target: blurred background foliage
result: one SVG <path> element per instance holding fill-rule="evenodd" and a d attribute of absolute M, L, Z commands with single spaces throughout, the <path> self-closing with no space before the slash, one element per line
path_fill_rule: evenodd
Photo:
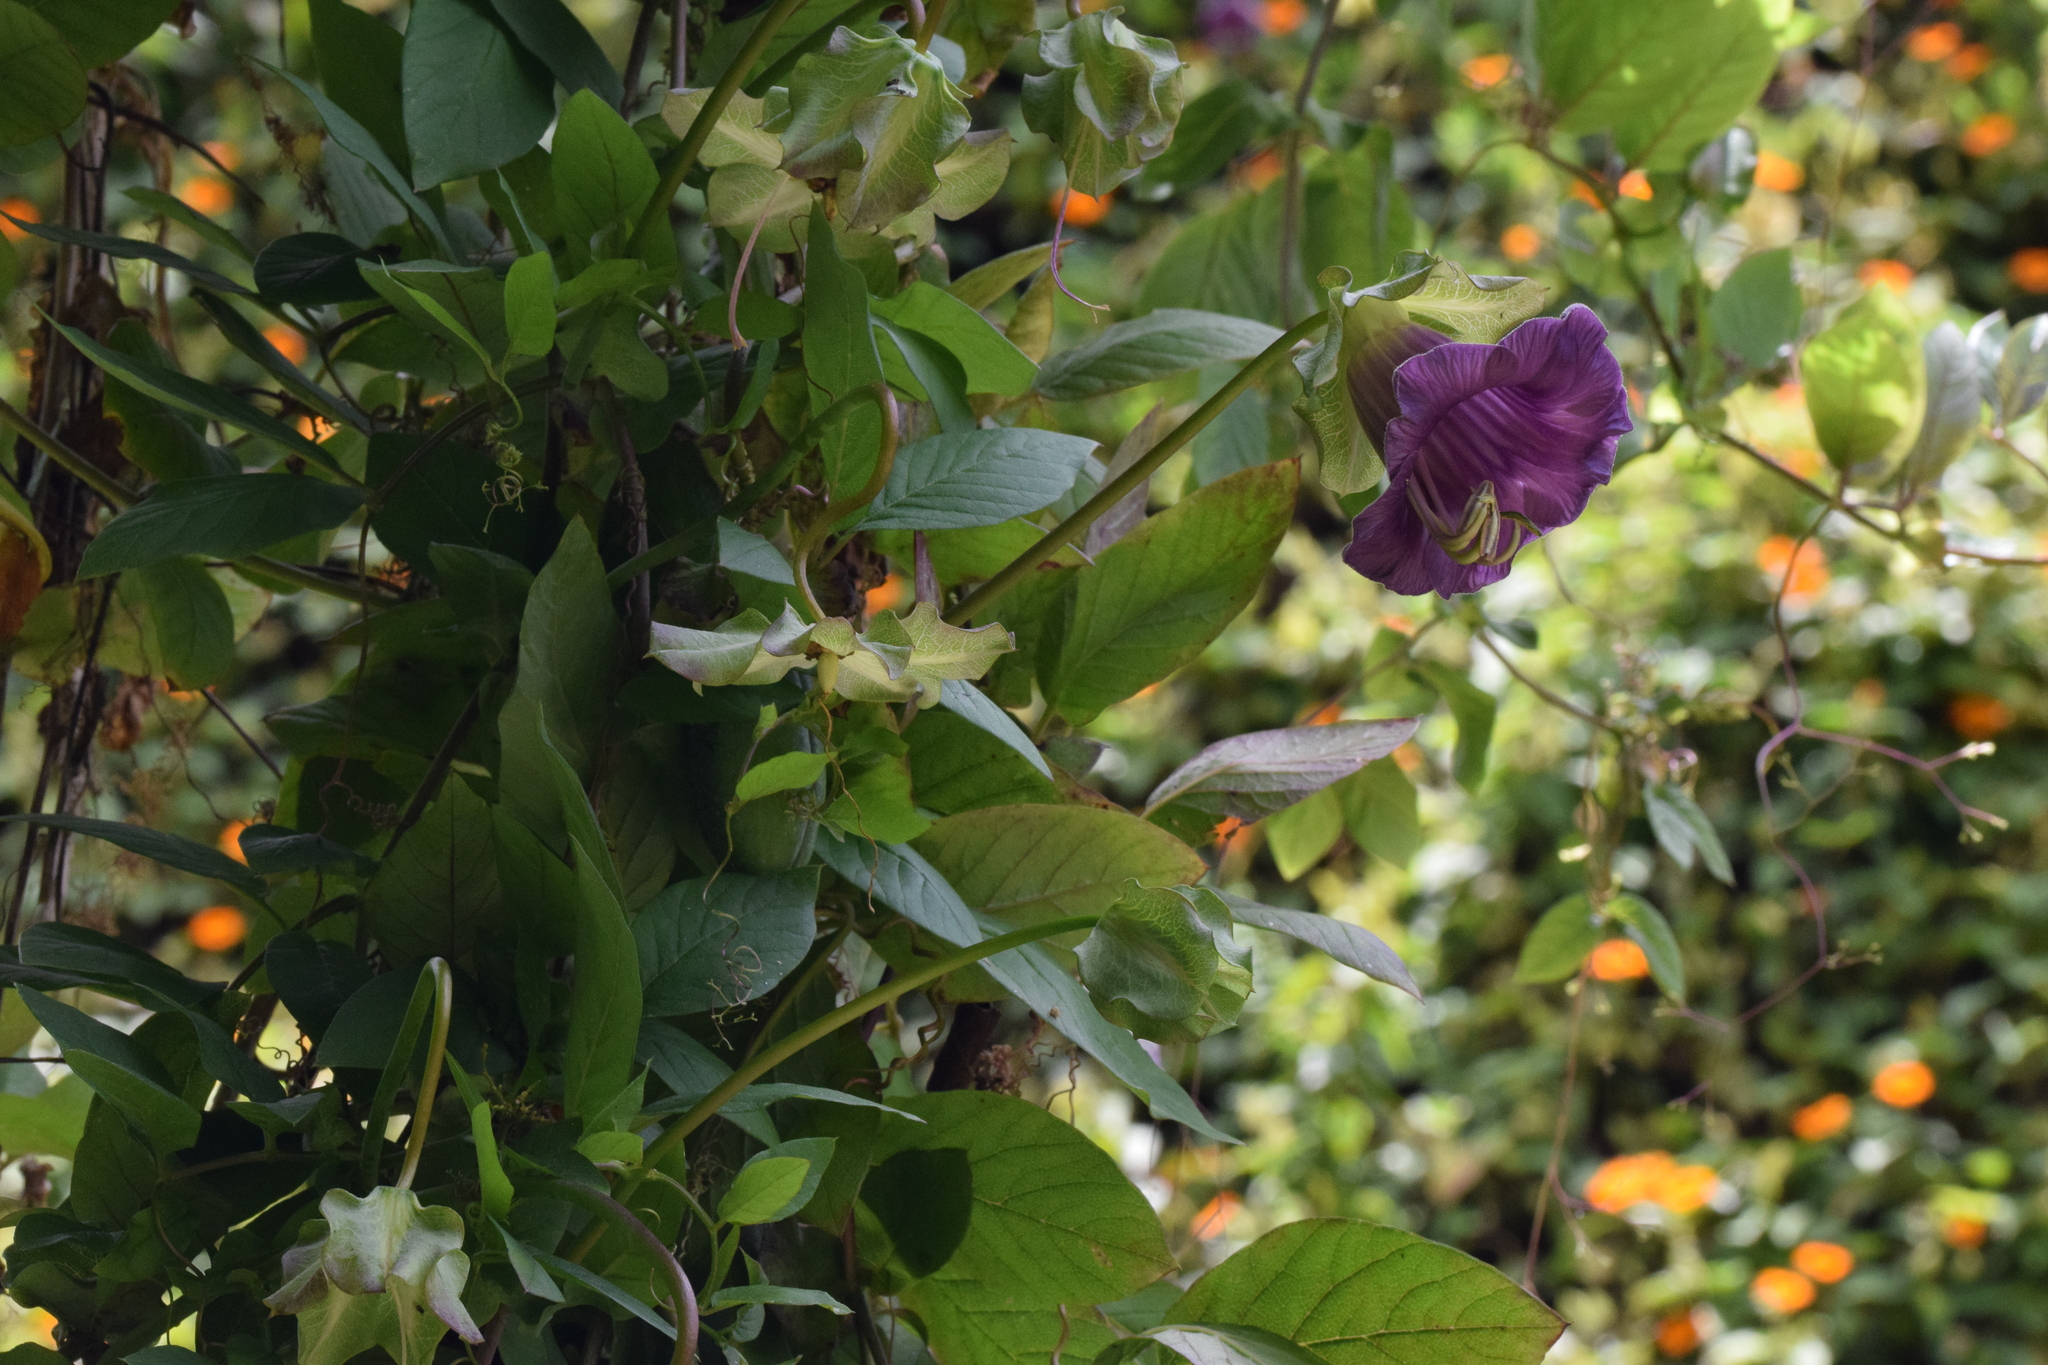
<path fill-rule="evenodd" d="M 1414 1003 L 1323 957 L 1262 937 L 1245 1025 L 1165 1056 L 1242 1146 L 1219 1150 L 1162 1138 L 1121 1090 L 1064 1055 L 1043 1055 L 1026 1090 L 1108 1146 L 1162 1209 L 1187 1268 L 1212 1263 L 1269 1227 L 1316 1213 L 1368 1217 L 1448 1242 L 1533 1281 L 1572 1323 L 1553 1361 L 2030 1362 L 2048 1359 L 2048 705 L 2038 663 L 2048 642 L 2048 582 L 2039 566 L 1927 561 L 1819 507 L 1762 460 L 1810 478 L 1824 468 L 1788 356 L 1766 353 L 1716 402 L 1754 456 L 1683 432 L 1670 371 L 1575 178 L 1515 141 L 1533 84 L 1520 0 L 1338 0 L 1303 106 L 1326 144 L 1385 166 L 1384 238 L 1343 244 L 1361 262 L 1429 244 L 1476 272 L 1528 274 L 1602 314 L 1630 381 L 1639 428 L 1609 489 L 1478 602 L 1501 648 L 1475 644 L 1473 607 L 1391 597 L 1340 565 L 1346 509 L 1309 499 L 1258 602 L 1195 666 L 1095 720 L 1091 784 L 1127 803 L 1211 739 L 1322 716 L 1432 715 L 1394 762 L 1417 790 L 1415 825 L 1218 827 L 1214 852 L 1226 882 L 1372 929 L 1402 951 L 1428 998 Z M 1741 121 L 1757 151 L 1723 194 L 1688 193 L 1675 177 L 1630 175 L 1614 189 L 1644 223 L 1648 265 L 1687 252 L 1711 285 L 1755 253 L 1789 247 L 1806 338 L 1867 289 L 1891 289 L 1922 328 L 2003 308 L 2016 320 L 2048 307 L 2048 5 L 2039 0 L 1770 0 L 1781 52 L 1770 86 Z M 1134 0 L 1131 24 L 1179 44 L 1193 106 L 1170 156 L 1108 199 L 1070 202 L 1066 282 L 1119 317 L 1161 305 L 1298 317 L 1313 285 L 1280 273 L 1279 146 L 1325 21 L 1306 0 Z M 164 189 L 253 243 L 322 225 L 321 139 L 290 92 L 234 52 L 311 67 L 302 5 L 218 0 L 142 47 L 118 96 L 181 135 L 177 143 L 124 124 L 111 177 L 112 231 L 150 237 L 158 223 L 122 189 Z M 1642 952 L 1609 945 L 1576 982 L 1518 983 L 1516 963 L 1540 914 L 1584 885 L 1585 804 L 1609 726 L 1654 730 L 1729 852 L 1734 885 L 1672 860 L 1640 813 L 1618 833 L 1613 872 L 1676 927 L 1688 986 L 1684 1009 L 1654 990 Z M 130 680 L 99 733 L 101 809 L 206 838 L 254 817 L 275 782 L 205 699 Z M 139 941 L 195 975 L 231 976 L 251 907 L 209 904 L 200 885 L 95 845 L 75 849 L 69 914 Z M 2040 415 L 1955 462 L 1939 490 L 1948 538 L 2024 559 L 2040 553 L 2048 442 Z M 282 597 L 240 642 L 228 709 L 253 734 L 279 708 L 320 698 L 350 663 L 342 604 Z M 1059 164 L 1021 122 L 1022 49 L 977 102 L 975 122 L 1019 137 L 1009 182 L 988 206 L 939 232 L 954 273 L 1052 234 Z M 1304 444 L 1290 375 L 1248 398 L 1153 481 L 1154 503 Z M 1931 759 L 1976 742 L 1996 749 L 1942 772 L 1960 800 L 2007 822 L 1973 832 L 1923 771 L 1838 744 L 1795 740 L 1760 801 L 1756 753 L 1798 701 L 1810 724 Z M 1456 781 L 1459 724 L 1403 659 L 1457 669 L 1501 703 L 1483 783 Z M 1114 441 L 1156 404 L 1184 408 L 1223 381 L 1221 372 L 1049 410 L 1044 421 Z M 0 792 L 18 810 L 35 784 L 47 687 L 18 671 L 8 681 Z M 19 218 L 54 217 L 61 169 L 14 153 L 0 165 L 0 208 Z M 204 327 L 177 335 L 186 369 L 249 385 L 259 376 Z M 576 11 L 621 60 L 638 10 L 620 0 L 579 0 Z M 1827 910 L 1826 967 L 1802 982 L 1816 945 L 1794 858 Z M 0 1191 L 18 1198 L 64 1169 L 14 1161 Z M 10 354 L 27 346 L 32 290 L 17 291 L 4 322 Z M 4 225 L 23 272 L 46 270 L 49 247 Z M 145 304 L 156 277 L 121 262 L 124 296 Z M 1531 1257 L 1531 1221 L 1554 1158 L 1545 1237 Z M 1098 324 L 1062 299 L 1061 345 Z M 1322 231 L 1313 155 L 1303 233 Z M 41 1089 L 30 1068 L 0 1067 L 0 1086 Z M 17 396 L 27 376 L 0 357 L 0 393 Z M 173 226 L 172 245 L 200 257 L 209 244 Z M 907 595 L 898 575 L 869 604 Z"/>

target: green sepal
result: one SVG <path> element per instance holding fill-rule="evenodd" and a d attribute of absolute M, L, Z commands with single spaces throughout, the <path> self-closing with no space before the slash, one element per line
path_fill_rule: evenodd
<path fill-rule="evenodd" d="M 1121 9 L 1109 7 L 1039 35 L 1039 55 L 1049 74 L 1025 77 L 1022 105 L 1026 125 L 1052 140 L 1067 171 L 1068 187 L 1098 197 L 1128 180 L 1169 145 L 1183 106 L 1182 65 L 1171 41 L 1138 35 L 1118 20 Z"/>

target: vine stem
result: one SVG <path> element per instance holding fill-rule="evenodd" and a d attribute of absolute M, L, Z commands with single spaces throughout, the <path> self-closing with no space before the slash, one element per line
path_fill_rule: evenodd
<path fill-rule="evenodd" d="M 86 485 L 103 500 L 118 510 L 132 505 L 137 498 L 82 454 L 5 401 L 0 398 L 0 423 L 14 430 L 66 471 Z"/>
<path fill-rule="evenodd" d="M 659 182 L 630 238 L 635 244 L 647 239 L 657 224 L 665 221 L 674 197 L 728 104 L 743 85 L 746 75 L 761 57 L 783 24 L 804 5 L 805 0 L 779 0 L 754 28 L 747 41 L 713 87 L 701 109 L 678 146 L 664 162 Z"/>
<path fill-rule="evenodd" d="M 1573 1093 L 1575 1087 L 1579 1041 L 1586 998 L 1592 988 L 1588 968 L 1582 966 L 1576 984 L 1575 998 L 1567 1040 L 1567 1053 L 1557 1118 L 1543 1181 L 1539 1188 L 1525 1260 L 1523 1288 L 1531 1294 L 1535 1294 L 1535 1276 L 1551 1187 L 1558 1181 L 1563 1148 L 1568 1137 Z"/>
<path fill-rule="evenodd" d="M 895 978 L 808 1023 L 754 1056 L 696 1103 L 645 1149 L 639 1167 L 623 1182 L 615 1197 L 626 1200 L 662 1161 L 744 1089 L 777 1066 L 846 1025 L 932 981 L 997 954 L 1065 933 L 1094 928 L 1100 915 L 1082 915 L 1049 921 L 965 947 Z M 601 1237 L 601 1231 L 586 1233 L 567 1259 L 580 1262 Z"/>
<path fill-rule="evenodd" d="M 1146 483 L 1165 461 L 1185 446 L 1245 391 L 1320 326 L 1328 315 L 1324 309 L 1301 321 L 1280 336 L 1195 411 L 1122 473 L 1104 484 L 1084 504 L 959 603 L 945 618 L 949 624 L 961 625 L 1002 596 L 1028 572 L 1070 542 L 1134 490 Z"/>
<path fill-rule="evenodd" d="M 453 977 L 446 960 L 437 957 L 430 960 L 426 968 L 434 977 L 435 996 L 433 1020 L 428 1052 L 415 1102 L 404 1163 L 397 1182 L 397 1189 L 410 1189 L 415 1178 L 430 1126 L 431 1110 L 443 1066 L 453 1007 Z"/>
<path fill-rule="evenodd" d="M 1333 38 L 1339 0 L 1326 0 L 1321 24 L 1293 101 L 1293 124 L 1283 136 L 1284 185 L 1279 258 L 1279 295 L 1281 320 L 1285 322 L 1292 309 L 1296 264 L 1295 257 L 1302 210 L 1301 123 L 1322 63 Z"/>
<path fill-rule="evenodd" d="M 653 1256 L 676 1297 L 671 1310 L 677 1325 L 675 1348 L 670 1365 L 689 1365 L 695 1359 L 699 1330 L 699 1311 L 695 1293 L 679 1261 L 666 1243 L 625 1205 L 600 1191 L 557 1179 L 542 1187 L 540 1192 L 586 1208 L 637 1241 Z"/>

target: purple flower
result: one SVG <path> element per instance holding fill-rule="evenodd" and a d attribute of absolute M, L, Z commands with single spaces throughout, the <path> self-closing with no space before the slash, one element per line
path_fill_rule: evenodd
<path fill-rule="evenodd" d="M 1261 11 L 1257 0 L 1202 0 L 1196 12 L 1197 25 L 1203 39 L 1221 51 L 1235 53 L 1248 51 L 1257 45 L 1262 31 L 1260 23 Z"/>
<path fill-rule="evenodd" d="M 1605 346 L 1606 329 L 1589 309 L 1575 304 L 1560 317 L 1526 320 L 1498 344 L 1436 343 L 1424 337 L 1356 359 L 1348 375 L 1354 407 L 1370 433 L 1382 422 L 1389 488 L 1356 518 L 1345 560 L 1354 570 L 1402 595 L 1471 593 L 1506 576 L 1517 550 L 1536 538 L 1578 518 L 1595 488 L 1611 477 L 1618 438 L 1632 428 L 1620 368 Z"/>

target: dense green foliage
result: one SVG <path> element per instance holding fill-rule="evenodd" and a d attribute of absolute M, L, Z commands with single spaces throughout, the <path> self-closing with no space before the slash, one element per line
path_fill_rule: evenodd
<path fill-rule="evenodd" d="M 2040 14 L 2032 6 L 1727 0 L 1059 5 L 306 0 L 199 11 L 163 0 L 0 0 L 0 277 L 14 366 L 1 361 L 0 632 L 7 655 L 0 1113 L 11 1361 L 688 1361 L 975 1365 L 1361 1365 L 1378 1360 L 2020 1361 L 2048 1348 L 2041 1055 L 2040 787 L 2032 772 L 2048 349 Z M 1537 513 L 1517 481 L 1553 435 L 1533 417 L 1454 495 L 1415 482 L 1425 387 L 1411 329 L 1499 357 L 1597 317 L 1626 386 L 1627 433 L 1585 512 Z M 1403 598 L 1345 566 L 1351 517 L 1409 500 L 1445 582 L 1514 573 L 1470 596 Z"/>

